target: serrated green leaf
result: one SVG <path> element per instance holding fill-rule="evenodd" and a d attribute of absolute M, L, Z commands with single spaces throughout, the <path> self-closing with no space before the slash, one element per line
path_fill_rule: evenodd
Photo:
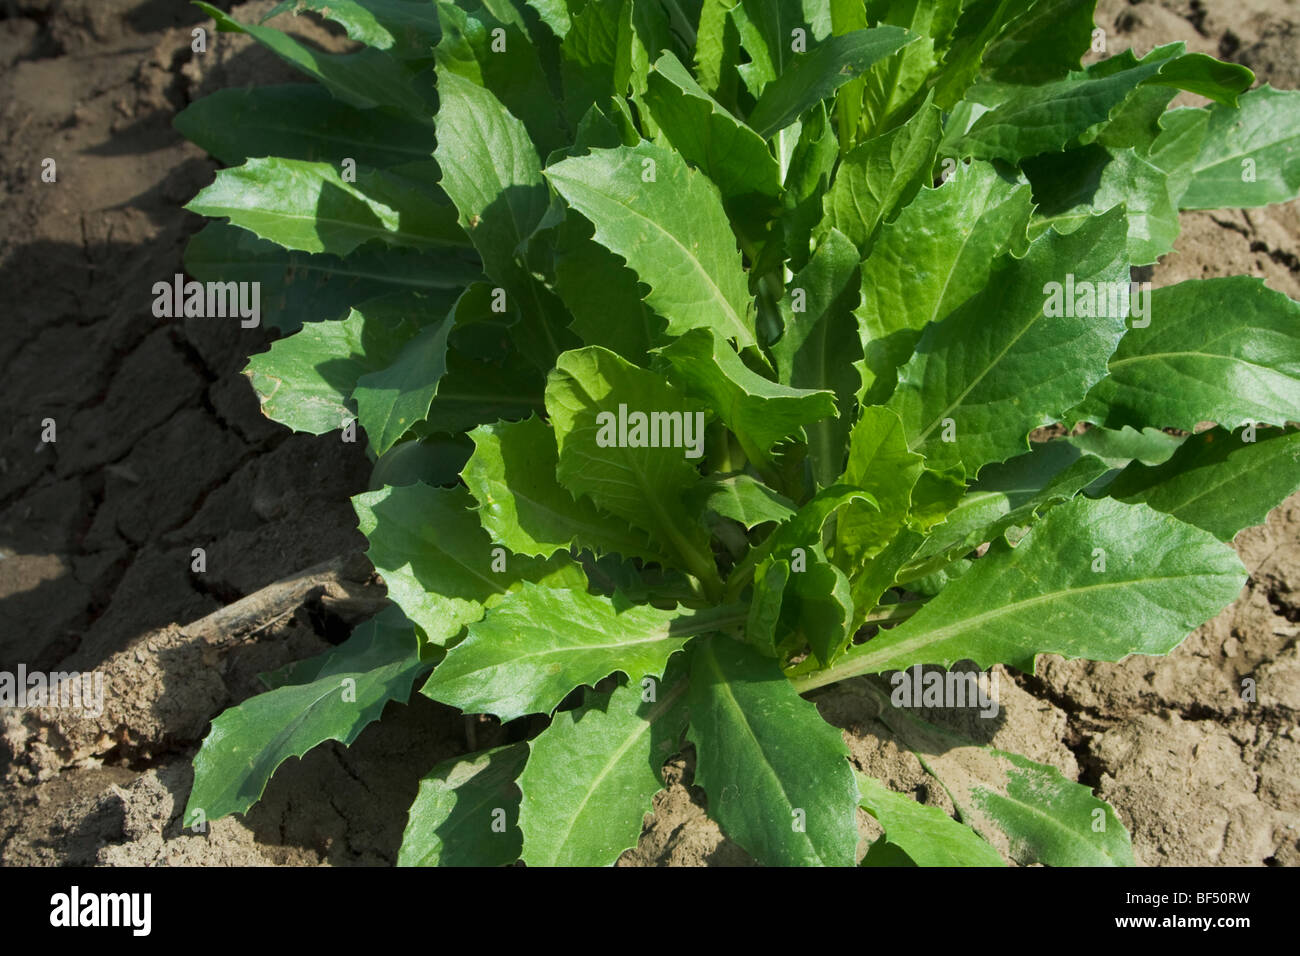
<path fill-rule="evenodd" d="M 238 165 L 251 158 L 273 156 L 310 162 L 323 162 L 338 166 L 348 157 L 362 167 L 384 168 L 410 162 L 427 160 L 433 153 L 435 142 L 432 127 L 386 110 L 361 110 L 335 98 L 326 88 L 316 84 L 287 84 L 283 85 L 220 90 L 196 100 L 175 116 L 172 124 L 178 132 L 227 165 Z"/>
<path fill-rule="evenodd" d="M 885 832 L 884 839 L 895 845 L 919 866 L 1005 866 L 999 853 L 967 826 L 954 820 L 937 807 L 922 805 L 909 797 L 892 791 L 873 778 L 858 773 L 857 780 L 861 795 L 859 805 L 879 821 Z"/>
<path fill-rule="evenodd" d="M 1247 442 L 1245 430 L 1232 433 L 1219 427 L 1188 438 L 1165 463 L 1152 467 L 1134 461 L 1106 487 L 1105 494 L 1128 503 L 1139 502 L 1209 531 L 1221 540 L 1231 541 L 1240 529 L 1263 523 L 1269 512 L 1300 487 L 1300 430 L 1264 430 Z"/>
<path fill-rule="evenodd" d="M 368 558 L 383 577 L 391 599 L 422 629 L 428 641 L 440 646 L 456 636 L 464 625 L 482 618 L 485 608 L 521 582 L 545 581 L 569 588 L 582 580 L 581 572 L 563 554 L 547 561 L 519 555 L 507 555 L 501 571 L 491 538 L 478 523 L 472 496 L 463 488 L 434 488 L 417 484 L 358 494 L 352 500 L 361 532 L 369 539 Z"/>
<path fill-rule="evenodd" d="M 562 354 L 547 384 L 546 406 L 555 429 L 559 452 L 558 479 L 576 496 L 588 496 L 595 505 L 650 533 L 653 543 L 673 554 L 680 566 L 702 580 L 717 578 L 705 532 L 693 520 L 681 499 L 700 481 L 685 446 L 687 425 L 702 448 L 703 437 L 693 405 L 659 376 L 627 363 L 613 353 L 599 348 L 587 348 Z M 625 408 L 630 413 L 680 415 L 682 442 L 670 448 L 674 437 L 670 422 L 642 440 L 659 439 L 664 429 L 668 439 L 658 447 L 635 447 L 617 434 L 620 411 Z"/>
<path fill-rule="evenodd" d="M 1180 228 L 1177 208 L 1172 198 L 1167 173 L 1130 150 L 1109 151 L 1095 145 L 1048 156 L 1023 164 L 1034 187 L 1034 197 L 1039 205 L 1029 231 L 1030 238 L 1036 238 L 1049 228 L 1063 234 L 1078 228 L 1092 216 L 1100 214 L 1116 206 L 1125 205 L 1128 216 L 1128 258 L 1131 265 L 1152 265 L 1164 254 L 1173 250 Z"/>
<path fill-rule="evenodd" d="M 858 251 L 844 235 L 832 227 L 807 264 L 791 281 L 780 306 L 784 329 L 782 336 L 770 349 L 778 369 L 780 383 L 799 389 L 829 390 L 834 394 L 838 414 L 807 424 L 808 454 L 815 480 L 821 488 L 830 485 L 842 469 L 846 440 L 853 417 L 852 413 L 861 379 L 853 364 L 860 356 L 860 343 L 852 310 L 858 302 Z"/>
<path fill-rule="evenodd" d="M 883 550 L 860 566 L 850 570 L 850 591 L 855 611 L 852 627 L 854 633 L 865 621 L 867 616 L 896 581 L 901 570 L 905 567 L 924 541 L 924 535 L 906 525 L 897 531 Z M 817 662 L 809 660 L 807 669 L 812 670 Z"/>
<path fill-rule="evenodd" d="M 822 230 L 833 227 L 845 234 L 863 253 L 867 252 L 879 225 L 912 200 L 922 185 L 928 185 L 935 154 L 940 138 L 941 112 L 928 100 L 908 122 L 889 132 L 862 143 L 844 156 L 834 181 L 823 202 L 825 213 Z"/>
<path fill-rule="evenodd" d="M 1222 63 L 1202 54 L 1181 54 L 1181 43 L 1158 48 L 1138 62 L 1129 51 L 1066 78 L 1036 86 L 1017 87 L 1005 84 L 983 84 L 971 93 L 973 99 L 991 106 L 953 144 L 948 155 L 1015 161 L 1044 152 L 1058 150 L 1107 121 L 1110 115 L 1141 83 L 1168 86 L 1235 103 L 1237 94 L 1248 88 L 1254 76 L 1243 67 Z"/>
<path fill-rule="evenodd" d="M 585 344 L 608 348 L 634 364 L 647 364 L 650 349 L 661 343 L 665 323 L 643 300 L 643 291 L 634 272 L 626 267 L 621 258 L 592 239 L 592 226 L 579 216 L 568 216 L 557 232 L 556 261 L 556 290 L 573 317 L 571 327 Z M 591 276 L 601 276 L 601 282 L 591 282 Z"/>
<path fill-rule="evenodd" d="M 549 200 L 541 174 L 540 160 L 523 124 L 488 90 L 450 70 L 439 71 L 440 108 L 437 115 L 438 148 L 434 154 L 444 173 L 442 185 L 460 213 L 459 221 L 482 256 L 487 274 L 503 283 L 516 277 L 520 269 L 515 250 L 529 237 L 547 211 Z"/>
<path fill-rule="evenodd" d="M 1151 292 L 1148 325 L 1128 330 L 1110 360 L 1109 375 L 1094 386 L 1083 403 L 1071 413 L 1074 420 L 1087 420 L 1110 427 L 1153 425 L 1191 431 L 1201 421 L 1213 421 L 1235 427 L 1246 421 L 1280 424 L 1300 419 L 1300 304 L 1265 286 L 1262 280 L 1247 276 L 1186 281 Z"/>
<path fill-rule="evenodd" d="M 886 223 L 862 267 L 861 301 L 856 311 L 864 353 L 862 379 L 865 404 L 886 402 L 894 390 L 897 370 L 911 355 L 926 324 L 941 321 L 985 286 L 996 259 L 1023 236 L 1032 203 L 1029 185 L 1006 178 L 989 164 L 976 162 L 956 167 L 955 173 L 938 189 L 922 188 L 892 223 Z"/>
<path fill-rule="evenodd" d="M 1249 208 L 1290 200 L 1300 193 L 1300 91 L 1278 91 L 1266 85 L 1244 95 L 1237 110 L 1217 103 L 1211 107 L 1199 154 L 1191 166 L 1190 182 L 1177 201 L 1182 209 Z"/>
<path fill-rule="evenodd" d="M 438 70 L 456 73 L 489 90 L 506 109 L 523 123 L 537 148 L 543 156 L 567 143 L 566 131 L 540 59 L 537 45 L 532 42 L 522 23 L 496 21 L 485 11 L 469 14 L 452 3 L 442 0 L 436 5 L 443 34 L 436 51 Z"/>
<path fill-rule="evenodd" d="M 850 434 L 847 463 L 839 483 L 864 489 L 874 496 L 877 508 L 853 503 L 840 515 L 836 530 L 836 557 L 842 564 L 853 565 L 882 551 L 906 520 L 910 509 L 912 490 L 923 470 L 924 459 L 909 450 L 902 422 L 894 412 L 884 407 L 868 406 L 863 409 Z"/>
<path fill-rule="evenodd" d="M 323 84 L 337 96 L 352 105 L 364 109 L 380 106 L 393 107 L 418 120 L 427 121 L 431 116 L 432 108 L 417 91 L 412 81 L 413 74 L 398 60 L 384 51 L 368 47 L 356 53 L 342 54 L 324 53 L 302 44 L 278 30 L 272 28 L 240 23 L 210 4 L 196 1 L 195 5 L 211 17 L 220 31 L 245 33 L 302 72 Z"/>
<path fill-rule="evenodd" d="M 218 171 L 215 182 L 201 191 L 185 208 L 202 216 L 229 218 L 231 223 L 290 250 L 346 256 L 363 243 L 375 238 L 391 245 L 426 248 L 460 244 L 462 235 L 454 220 L 454 210 L 432 198 L 431 182 L 424 184 L 389 171 L 357 169 L 355 183 L 346 181 L 332 164 L 275 158 L 252 158 L 240 167 Z"/>
<path fill-rule="evenodd" d="M 1096 456 L 1112 468 L 1123 468 L 1130 462 L 1135 460 L 1151 465 L 1162 463 L 1172 455 L 1183 441 L 1185 436 L 1170 435 L 1158 429 L 1144 428 L 1140 432 L 1130 427 L 1126 426 L 1119 430 L 1093 427 L 1077 435 L 1073 435 L 1063 440 L 1078 448 L 1086 454 Z"/>
<path fill-rule="evenodd" d="M 450 649 L 421 691 L 427 696 L 470 713 L 492 713 L 505 722 L 528 713 L 551 713 L 574 687 L 590 685 L 615 672 L 624 673 L 638 684 L 644 676 L 661 677 L 670 657 L 695 636 L 740 620 L 735 607 L 713 608 L 705 611 L 663 610 L 646 605 L 631 605 L 580 590 L 551 588 L 527 583 L 501 600 L 482 619 L 470 625 L 467 638 Z"/>
<path fill-rule="evenodd" d="M 1035 444 L 1030 452 L 984 469 L 977 481 L 935 529 L 915 556 L 917 562 L 936 555 L 959 556 L 985 542 L 993 541 L 1013 527 L 1030 525 L 1044 508 L 1071 498 L 1110 470 L 1110 466 L 1097 457 L 1084 454 L 1075 446 L 1062 440 Z"/>
<path fill-rule="evenodd" d="M 792 502 L 749 475 L 739 474 L 730 476 L 709 478 L 699 484 L 690 496 L 690 503 L 700 511 L 710 511 L 739 522 L 749 530 L 772 521 L 783 522 L 796 514 Z"/>
<path fill-rule="evenodd" d="M 1117 660 L 1130 654 L 1163 654 L 1237 597 L 1246 576 L 1234 552 L 1208 533 L 1143 505 L 1125 505 L 1112 500 L 1080 497 L 1050 509 L 1015 548 L 999 542 L 909 620 L 848 651 L 835 668 L 838 677 L 902 669 L 920 663 L 947 665 L 969 658 L 983 668 L 1002 662 L 1032 674 L 1037 654 L 1050 653 L 1100 660 Z M 804 678 L 803 690 L 826 682 L 824 677 Z"/>
<path fill-rule="evenodd" d="M 646 99 L 656 123 L 682 157 L 705 173 L 719 189 L 724 201 L 753 194 L 774 197 L 780 192 L 780 168 L 762 137 L 727 111 L 703 89 L 673 54 L 664 53 L 649 72 Z"/>
<path fill-rule="evenodd" d="M 628 0 L 606 0 L 598 3 L 588 3 L 570 16 L 570 27 L 564 36 L 560 47 L 566 111 L 571 124 L 575 126 L 592 104 L 607 101 L 611 95 L 620 96 L 627 94 L 632 71 L 633 23 L 633 4 Z"/>
<path fill-rule="evenodd" d="M 668 320 L 668 332 L 676 336 L 694 327 L 711 328 L 742 347 L 755 344 L 751 302 L 739 253 L 716 188 L 704 175 L 691 171 L 677 154 L 644 141 L 639 146 L 594 150 L 587 156 L 570 158 L 546 168 L 546 176 L 565 199 L 595 225 L 595 240 L 624 259 L 640 280 L 650 287 L 647 303 Z"/>
<path fill-rule="evenodd" d="M 519 782 L 523 794 L 519 823 L 524 834 L 524 861 L 530 866 L 603 866 L 613 864 L 624 850 L 635 847 L 654 794 L 664 787 L 661 772 L 664 761 L 676 752 L 687 722 L 685 708 L 686 676 L 672 663 L 663 682 L 655 682 L 655 700 L 645 702 L 642 682 L 627 681 L 607 695 L 587 691 L 581 707 L 558 714 L 545 730 L 529 743 L 530 756 Z"/>
<path fill-rule="evenodd" d="M 972 0 L 965 3 L 952 32 L 952 36 L 944 56 L 943 68 L 937 75 L 934 82 L 935 102 L 946 111 L 952 111 L 979 74 L 983 58 L 990 44 L 1020 17 L 1024 16 L 1031 9 L 1017 0 Z"/>
<path fill-rule="evenodd" d="M 541 20 L 561 40 L 571 28 L 570 4 L 569 0 L 526 0 L 528 6 L 533 8 Z"/>
<path fill-rule="evenodd" d="M 524 246 L 542 222 L 552 202 L 542 177 L 540 161 L 523 123 L 513 116 L 492 93 L 448 69 L 439 69 L 440 109 L 437 116 L 438 147 L 435 156 L 445 174 L 441 184 L 459 211 L 459 221 L 480 254 L 486 274 L 505 290 L 521 316 L 514 335 L 520 352 L 542 371 L 551 368 L 554 357 L 570 344 L 563 308 L 553 294 L 540 283 L 523 260 Z"/>
<path fill-rule="evenodd" d="M 762 469 L 772 463 L 771 452 L 777 443 L 800 432 L 803 426 L 835 415 L 834 394 L 828 391 L 794 388 L 771 381 L 750 370 L 731 346 L 718 340 L 709 329 L 694 329 L 680 336 L 669 345 L 657 350 L 671 365 L 670 377 L 686 392 L 714 409 L 739 441 L 749 459 Z"/>
<path fill-rule="evenodd" d="M 400 610 L 391 607 L 358 628 L 345 644 L 327 654 L 329 662 L 310 683 L 288 684 L 249 699 L 217 716 L 194 761 L 195 780 L 185 809 L 187 822 L 199 811 L 208 822 L 233 813 L 244 813 L 259 799 L 276 768 L 291 756 L 300 756 L 328 739 L 350 744 L 368 724 L 378 719 L 389 700 L 405 701 L 417 676 L 429 666 L 421 661 L 417 636 Z"/>
<path fill-rule="evenodd" d="M 1092 795 L 1090 788 L 1067 779 L 1053 767 L 974 742 L 891 706 L 888 693 L 873 682 L 862 682 L 865 690 L 879 706 L 879 718 L 919 759 L 927 771 L 939 779 L 955 805 L 963 823 L 995 845 L 1004 848 L 1011 859 L 1022 865 L 1040 863 L 1050 866 L 1135 866 L 1129 834 L 1111 806 Z"/>
<path fill-rule="evenodd" d="M 443 253 L 431 255 L 411 250 L 361 248 L 345 259 L 332 255 L 291 252 L 237 227 L 212 222 L 193 237 L 187 247 L 184 260 L 187 273 L 199 281 L 258 283 L 263 322 L 290 333 L 306 322 L 344 317 L 352 305 L 404 290 L 433 292 L 464 287 L 481 275 L 478 265 L 460 256 Z"/>
<path fill-rule="evenodd" d="M 790 270 L 802 270 L 808 262 L 813 232 L 823 216 L 823 198 L 830 185 L 833 171 L 839 156 L 839 148 L 837 136 L 824 105 L 819 105 L 806 115 L 801 124 L 798 138 L 791 153 L 784 182 L 781 221 L 784 250 Z"/>
<path fill-rule="evenodd" d="M 848 645 L 852 637 L 855 612 L 849 579 L 839 568 L 827 561 L 821 560 L 810 563 L 806 570 L 792 575 L 786 587 L 783 616 L 793 630 L 805 640 L 816 658 L 826 664 L 834 660 Z"/>
<path fill-rule="evenodd" d="M 750 95 L 757 99 L 765 85 L 773 80 L 784 68 L 787 58 L 791 56 L 789 44 L 793 29 L 802 28 L 800 10 L 792 3 L 781 4 L 772 0 L 741 0 L 729 10 L 730 18 L 736 27 L 740 46 L 748 56 L 748 62 L 737 64 L 737 71 Z"/>
<path fill-rule="evenodd" d="M 484 425 L 469 433 L 476 447 L 463 473 L 465 483 L 478 502 L 479 519 L 492 538 L 513 552 L 543 557 L 574 546 L 601 553 L 613 553 L 655 561 L 663 560 L 650 545 L 645 535 L 600 512 L 588 499 L 578 500 L 555 479 L 558 459 L 555 435 L 547 423 L 533 416 L 521 422 Z"/>
<path fill-rule="evenodd" d="M 504 866 L 518 860 L 522 849 L 522 836 L 518 824 L 520 796 L 515 782 L 529 757 L 526 743 L 516 743 L 445 761 L 434 767 L 420 782 L 417 794 L 410 808 L 397 862 L 397 866 Z"/>
<path fill-rule="evenodd" d="M 806 54 L 796 55 L 774 80 L 766 85 L 748 119 L 749 125 L 766 139 L 791 124 L 808 109 L 831 96 L 838 88 L 875 63 L 921 38 L 917 35 L 896 26 L 882 26 L 827 38 L 814 45 Z"/>
<path fill-rule="evenodd" d="M 1058 420 L 1105 374 L 1106 362 L 1124 333 L 1126 309 L 1110 309 L 1105 295 L 1100 297 L 1106 316 L 1049 316 L 1048 283 L 1089 282 L 1104 290 L 1128 290 L 1124 210 L 1118 209 L 1092 220 L 1067 237 L 1049 232 L 1031 245 L 1023 259 L 1006 256 L 985 287 L 942 322 L 930 324 L 921 335 L 914 356 L 899 372 L 898 386 L 888 404 L 902 418 L 911 450 L 923 453 L 932 469 L 961 465 L 972 478 L 984 464 L 1012 457 L 1028 449 L 1026 437 L 1033 428 Z"/>
<path fill-rule="evenodd" d="M 709 813 L 729 836 L 765 864 L 853 866 L 856 858 L 857 831 L 854 813 L 859 793 L 840 732 L 823 721 L 814 706 L 798 697 L 775 661 L 763 656 L 751 647 L 722 637 L 715 637 L 694 647 L 690 684 L 690 727 L 688 734 L 697 751 L 696 783 L 708 794 Z"/>
<path fill-rule="evenodd" d="M 449 294 L 435 293 L 400 293 L 365 303 L 350 311 L 346 319 L 307 323 L 297 333 L 275 341 L 269 351 L 252 356 L 244 370 L 257 394 L 265 415 L 295 430 L 319 435 L 338 429 L 355 416 L 355 404 L 349 399 L 362 376 L 387 368 L 424 323 L 433 321 L 453 303 Z"/>
<path fill-rule="evenodd" d="M 986 50 L 983 57 L 983 65 L 997 81 L 1032 84 L 1057 79 L 1080 69 L 1080 59 L 1091 48 L 1096 0 L 1037 0 L 1029 5 L 1029 10 L 1014 21 Z"/>
<path fill-rule="evenodd" d="M 738 36 L 727 11 L 734 5 L 731 0 L 701 0 L 694 56 L 694 72 L 702 87 L 714 95 L 720 94 L 729 76 L 734 77 L 734 68 L 738 55 Z"/>
<path fill-rule="evenodd" d="M 370 446 L 378 455 L 386 452 L 418 422 L 425 418 L 446 368 L 448 341 L 455 319 L 454 310 L 440 321 L 422 328 L 403 346 L 387 367 L 364 374 L 357 381 L 353 396 L 357 406 L 359 423 L 365 429 Z"/>

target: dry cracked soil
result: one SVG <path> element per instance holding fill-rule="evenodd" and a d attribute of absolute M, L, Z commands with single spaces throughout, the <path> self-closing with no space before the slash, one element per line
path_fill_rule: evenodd
<path fill-rule="evenodd" d="M 316 590 L 279 621 L 235 642 L 194 637 L 184 626 L 305 567 L 364 548 L 348 498 L 366 487 L 368 464 L 358 445 L 291 433 L 264 418 L 241 370 L 247 355 L 267 348 L 271 335 L 223 321 L 155 319 L 150 308 L 152 283 L 180 271 L 184 242 L 202 223 L 181 208 L 214 175 L 215 163 L 172 131 L 171 117 L 192 100 L 225 86 L 295 80 L 284 66 L 241 36 L 219 35 L 203 55 L 190 52 L 191 29 L 204 22 L 198 9 L 169 0 L 9 0 L 0 6 L 0 282 L 5 304 L 0 323 L 0 669 L 99 670 L 107 680 L 105 712 L 95 719 L 38 711 L 0 710 L 0 865 L 392 864 L 419 776 L 442 759 L 503 739 L 504 730 L 420 698 L 390 708 L 350 749 L 329 743 L 283 766 L 248 816 L 215 821 L 204 836 L 182 831 L 180 813 L 191 783 L 190 761 L 213 715 L 257 691 L 256 675 L 341 641 L 376 583 L 363 567 L 342 594 Z M 1136 657 L 1114 664 L 1044 659 L 1035 677 L 999 669 L 1002 713 L 979 731 L 982 739 L 1052 765 L 1110 800 L 1131 832 L 1138 862 L 1148 865 L 1295 865 L 1300 857 L 1300 494 L 1234 541 L 1251 576 L 1237 601 L 1165 658 Z M 1243 63 L 1278 88 L 1300 88 L 1296 0 L 1102 0 L 1097 17 L 1112 51 L 1182 40 L 1191 48 Z M 1185 213 L 1178 247 L 1154 269 L 1154 284 L 1245 272 L 1300 300 L 1300 202 L 1253 211 Z M 621 865 L 747 865 L 753 861 L 707 819 L 688 753 L 673 764 L 637 847 L 622 856 Z M 850 682 L 814 696 L 824 715 L 843 730 L 856 766 L 926 803 L 952 809 L 946 794 L 879 721 L 863 688 Z M 328 50 L 342 43 L 339 34 L 300 16 L 288 28 Z M 259 15 L 272 4 L 234 4 L 241 20 Z M 207 572 L 191 573 L 192 548 L 206 549 Z M 39 441 L 45 418 L 57 422 L 57 443 Z M 56 159 L 57 182 L 41 182 L 41 162 Z M 1258 688 L 1256 701 L 1242 700 L 1246 677 Z"/>

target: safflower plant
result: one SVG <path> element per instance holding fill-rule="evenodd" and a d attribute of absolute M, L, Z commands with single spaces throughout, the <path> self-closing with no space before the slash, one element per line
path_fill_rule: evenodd
<path fill-rule="evenodd" d="M 249 810 L 280 763 L 330 739 L 350 743 L 387 705 L 416 694 L 520 728 L 509 743 L 434 766 L 410 808 L 399 864 L 608 865 L 637 841 L 667 760 L 691 747 L 709 813 L 730 838 L 766 865 L 1133 864 L 1130 837 L 1111 807 L 1052 768 L 963 736 L 933 714 L 895 708 L 883 674 L 965 661 L 1032 672 L 1039 653 L 1103 660 L 1163 654 L 1237 597 L 1247 575 L 1229 543 L 1300 484 L 1300 305 L 1252 277 L 1196 279 L 1153 290 L 1133 278 L 1174 247 L 1181 209 L 1264 206 L 1300 191 L 1300 94 L 1256 87 L 1250 70 L 1172 45 L 1105 57 L 1088 0 L 482 0 L 297 0 L 268 15 L 309 12 L 342 26 L 355 49 L 332 55 L 200 3 L 222 31 L 243 31 L 315 82 L 216 92 L 177 116 L 181 132 L 228 166 L 187 207 L 214 220 L 191 241 L 186 269 L 199 279 L 260 281 L 265 312 L 285 334 L 246 368 L 267 415 L 296 431 L 363 435 L 374 463 L 372 488 L 353 504 L 393 604 L 328 653 L 264 676 L 270 690 L 220 714 L 197 755 L 187 823 Z M 956 818 L 855 771 L 840 731 L 821 719 L 813 691 L 849 678 L 949 794 Z M 862 856 L 859 810 L 884 829 Z M 1181 90 L 1206 105 L 1168 109 Z"/>

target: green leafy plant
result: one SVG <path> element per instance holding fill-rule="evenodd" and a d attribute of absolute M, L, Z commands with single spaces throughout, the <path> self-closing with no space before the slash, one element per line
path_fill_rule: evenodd
<path fill-rule="evenodd" d="M 1051 768 L 958 735 L 939 718 L 894 707 L 883 675 L 921 665 L 1032 668 L 1039 653 L 1105 660 L 1166 652 L 1237 596 L 1246 574 L 1228 543 L 1300 484 L 1300 304 L 1248 277 L 1194 280 L 1150 292 L 1130 278 L 1174 246 L 1179 210 L 1280 203 L 1300 191 L 1300 94 L 1254 88 L 1250 71 L 1172 45 L 1081 62 L 1096 39 L 1088 0 L 871 0 L 483 0 L 482 7 L 416 0 L 298 0 L 271 13 L 311 11 L 343 27 L 356 51 L 329 55 L 200 3 L 222 30 L 246 32 L 317 83 L 221 91 L 178 116 L 182 132 L 229 166 L 187 208 L 216 219 L 191 241 L 186 267 L 198 279 L 260 281 L 265 314 L 286 333 L 246 369 L 271 418 L 316 435 L 358 422 L 375 463 L 372 489 L 353 502 L 393 604 L 333 651 L 266 677 L 271 690 L 221 714 L 198 754 L 186 822 L 247 811 L 281 762 L 330 738 L 345 742 L 414 689 L 446 705 L 512 722 L 506 744 L 434 767 L 411 806 L 401 864 L 610 864 L 637 840 L 667 760 L 690 743 L 710 814 L 731 838 L 765 864 L 855 864 L 860 807 L 884 828 L 867 864 L 1132 864 L 1130 838 L 1112 808 Z M 809 692 L 852 677 L 892 733 L 946 788 L 960 820 L 855 774 L 839 730 L 822 721 Z M 1167 110 L 1181 89 L 1208 105 Z"/>

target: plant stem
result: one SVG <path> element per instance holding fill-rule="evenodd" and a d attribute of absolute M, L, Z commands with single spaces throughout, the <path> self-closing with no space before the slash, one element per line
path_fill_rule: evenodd
<path fill-rule="evenodd" d="M 905 620 L 909 618 L 928 602 L 921 600 L 913 600 L 878 606 L 866 616 L 864 623 L 869 624 L 886 623 Z"/>

